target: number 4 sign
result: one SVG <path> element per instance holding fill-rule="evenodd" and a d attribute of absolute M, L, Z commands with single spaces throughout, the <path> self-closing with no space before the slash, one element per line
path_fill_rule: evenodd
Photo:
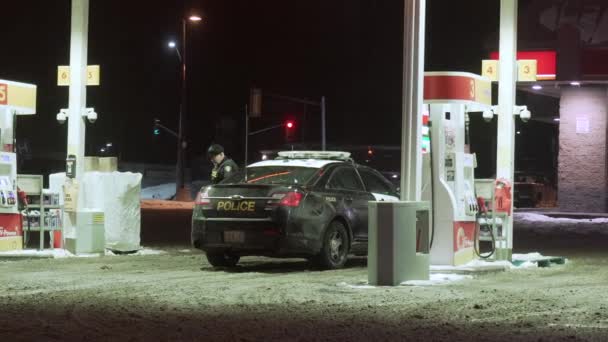
<path fill-rule="evenodd" d="M 496 60 L 482 60 L 482 76 L 489 78 L 492 82 L 497 82 L 499 79 L 499 72 L 498 61 Z"/>

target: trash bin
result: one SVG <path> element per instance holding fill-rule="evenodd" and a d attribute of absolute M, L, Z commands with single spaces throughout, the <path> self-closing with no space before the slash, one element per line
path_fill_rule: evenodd
<path fill-rule="evenodd" d="M 368 281 L 370 285 L 393 286 L 409 280 L 428 280 L 430 267 L 429 248 L 430 208 L 429 202 L 385 202 L 369 202 L 368 265 Z"/>

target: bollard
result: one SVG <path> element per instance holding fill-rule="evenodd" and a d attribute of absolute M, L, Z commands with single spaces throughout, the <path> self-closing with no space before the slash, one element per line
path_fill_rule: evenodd
<path fill-rule="evenodd" d="M 369 202 L 369 208 L 368 265 L 368 281 L 370 285 L 389 286 L 395 286 L 409 280 L 428 280 L 430 267 L 429 248 L 430 206 L 428 202 L 381 202 Z"/>

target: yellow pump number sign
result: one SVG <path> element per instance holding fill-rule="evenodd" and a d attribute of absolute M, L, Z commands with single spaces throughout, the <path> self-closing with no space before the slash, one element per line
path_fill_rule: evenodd
<path fill-rule="evenodd" d="M 482 63 L 482 76 L 489 78 L 492 82 L 497 82 L 499 79 L 499 65 L 497 60 L 483 60 Z"/>
<path fill-rule="evenodd" d="M 533 82 L 537 81 L 537 60 L 517 60 L 518 70 L 518 76 L 517 81 L 522 82 Z M 489 78 L 491 81 L 495 82 L 499 81 L 499 60 L 482 60 L 482 76 Z"/>
<path fill-rule="evenodd" d="M 88 65 L 87 68 L 87 86 L 98 86 L 100 83 L 100 65 Z M 58 66 L 58 77 L 57 82 L 58 86 L 70 86 L 70 66 Z"/>

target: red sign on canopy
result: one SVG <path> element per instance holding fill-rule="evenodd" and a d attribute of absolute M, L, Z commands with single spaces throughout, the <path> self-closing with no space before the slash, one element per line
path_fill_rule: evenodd
<path fill-rule="evenodd" d="M 557 67 L 556 64 L 557 55 L 556 51 L 552 50 L 541 50 L 537 51 L 518 51 L 516 59 L 519 60 L 537 60 L 537 80 L 556 80 L 556 71 Z M 497 52 L 490 53 L 490 58 L 495 60 L 499 60 L 499 53 Z"/>

